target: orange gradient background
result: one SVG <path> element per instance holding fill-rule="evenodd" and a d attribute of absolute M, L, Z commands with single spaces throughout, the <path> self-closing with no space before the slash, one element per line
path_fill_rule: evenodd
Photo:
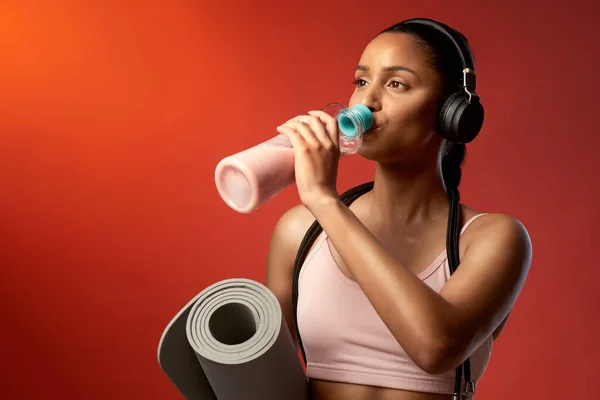
<path fill-rule="evenodd" d="M 558 1 L 553 7 L 546 1 L 421 1 L 295 1 L 291 2 L 229 1 L 4 1 L 0 3 L 0 396 L 3 400 L 48 399 L 175 399 L 182 398 L 157 365 L 156 348 L 163 329 L 180 307 L 209 284 L 231 277 L 246 277 L 262 281 L 270 233 L 279 215 L 299 200 L 293 186 L 251 215 L 236 214 L 217 195 L 212 175 L 219 159 L 276 135 L 275 127 L 291 117 L 333 101 L 348 102 L 353 71 L 364 45 L 382 29 L 403 19 L 424 16 L 443 20 L 465 33 L 475 50 L 480 92 L 488 113 L 481 136 L 469 146 L 462 190 L 464 201 L 479 210 L 510 212 L 524 223 L 532 236 L 534 257 L 530 276 L 501 339 L 496 343 L 490 364 L 479 391 L 479 400 L 530 399 L 595 399 L 600 391 L 598 321 L 600 269 L 597 264 L 599 214 L 598 137 L 598 30 L 594 26 L 599 6 L 585 0 Z M 339 192 L 371 179 L 374 165 L 354 157 L 340 163 Z"/>

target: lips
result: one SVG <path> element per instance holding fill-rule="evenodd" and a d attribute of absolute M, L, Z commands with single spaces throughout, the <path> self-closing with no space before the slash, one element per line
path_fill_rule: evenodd
<path fill-rule="evenodd" d="M 368 135 L 376 132 L 380 130 L 382 126 L 374 125 L 367 131 L 366 131 L 364 135 Z"/>

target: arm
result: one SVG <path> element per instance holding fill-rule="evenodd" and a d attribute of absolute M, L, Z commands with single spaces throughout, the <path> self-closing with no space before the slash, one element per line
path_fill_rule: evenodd
<path fill-rule="evenodd" d="M 504 320 L 513 306 L 528 274 L 531 256 L 531 244 L 525 228 L 512 217 L 500 214 L 487 215 L 474 223 L 463 237 L 466 246 L 460 265 L 439 294 L 425 284 L 411 271 L 399 263 L 340 200 L 335 186 L 340 152 L 338 143 L 339 133 L 336 120 L 323 112 L 313 111 L 307 116 L 299 116 L 278 127 L 278 131 L 289 138 L 294 148 L 296 184 L 302 202 L 320 223 L 374 308 L 393 335 L 411 358 L 421 369 L 433 374 L 449 371 L 462 363 Z"/>
<path fill-rule="evenodd" d="M 500 325 L 510 312 L 523 285 L 529 269 L 531 254 L 531 246 L 527 232 L 521 224 L 510 216 L 499 214 L 485 215 L 469 229 L 472 239 L 462 258 L 460 266 L 439 294 L 430 288 L 413 273 L 398 262 L 337 197 L 326 197 L 310 209 L 327 234 L 369 300 L 384 322 L 407 353 L 419 367 L 430 373 L 441 373 L 457 367 Z"/>
<path fill-rule="evenodd" d="M 299 349 L 294 320 L 292 300 L 292 290 L 294 262 L 302 240 L 310 226 L 314 222 L 314 218 L 310 212 L 301 205 L 299 205 L 289 210 L 281 216 L 276 225 L 273 232 L 269 248 L 267 260 L 265 285 L 274 293 L 279 302 L 289 330 L 296 348 Z"/>

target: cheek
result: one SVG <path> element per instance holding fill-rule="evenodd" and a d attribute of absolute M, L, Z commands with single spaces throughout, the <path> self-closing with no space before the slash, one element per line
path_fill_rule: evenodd
<path fill-rule="evenodd" d="M 403 106 L 396 109 L 388 119 L 388 129 L 386 129 L 386 137 L 384 140 L 390 149 L 413 148 L 413 150 L 426 146 L 437 137 L 436 126 L 436 110 L 425 104 L 416 104 L 412 103 Z"/>
<path fill-rule="evenodd" d="M 414 132 L 426 132 L 435 131 L 436 120 L 437 116 L 437 110 L 429 103 L 407 103 L 397 109 L 392 116 L 393 120 L 393 125 L 399 128 L 399 129 Z"/>

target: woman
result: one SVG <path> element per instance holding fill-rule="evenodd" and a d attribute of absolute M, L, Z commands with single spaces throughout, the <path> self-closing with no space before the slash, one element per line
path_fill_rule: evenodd
<path fill-rule="evenodd" d="M 302 239 L 315 220 L 324 229 L 312 246 L 299 276 L 298 327 L 307 361 L 307 373 L 314 399 L 381 400 L 426 400 L 451 399 L 455 393 L 455 373 L 468 359 L 470 379 L 475 383 L 482 377 L 488 362 L 493 341 L 498 338 L 528 274 L 532 249 L 526 229 L 512 216 L 500 213 L 482 213 L 459 202 L 458 190 L 466 145 L 445 139 L 438 116 L 445 101 L 463 83 L 463 65 L 458 52 L 443 34 L 427 25 L 400 23 L 382 32 L 365 47 L 355 74 L 355 88 L 348 105 L 363 104 L 371 109 L 376 124 L 365 136 L 358 153 L 377 164 L 372 188 L 347 206 L 341 201 L 336 186 L 339 155 L 337 123 L 331 116 L 317 110 L 294 118 L 277 128 L 290 139 L 294 147 L 297 187 L 302 204 L 287 211 L 276 224 L 271 241 L 266 272 L 266 284 L 278 298 L 295 343 L 299 344 L 292 304 L 292 280 L 295 260 Z M 453 204 L 459 212 L 460 241 L 457 245 L 460 268 L 450 274 L 446 237 Z M 462 393 L 469 387 L 460 376 L 459 386 Z"/>

